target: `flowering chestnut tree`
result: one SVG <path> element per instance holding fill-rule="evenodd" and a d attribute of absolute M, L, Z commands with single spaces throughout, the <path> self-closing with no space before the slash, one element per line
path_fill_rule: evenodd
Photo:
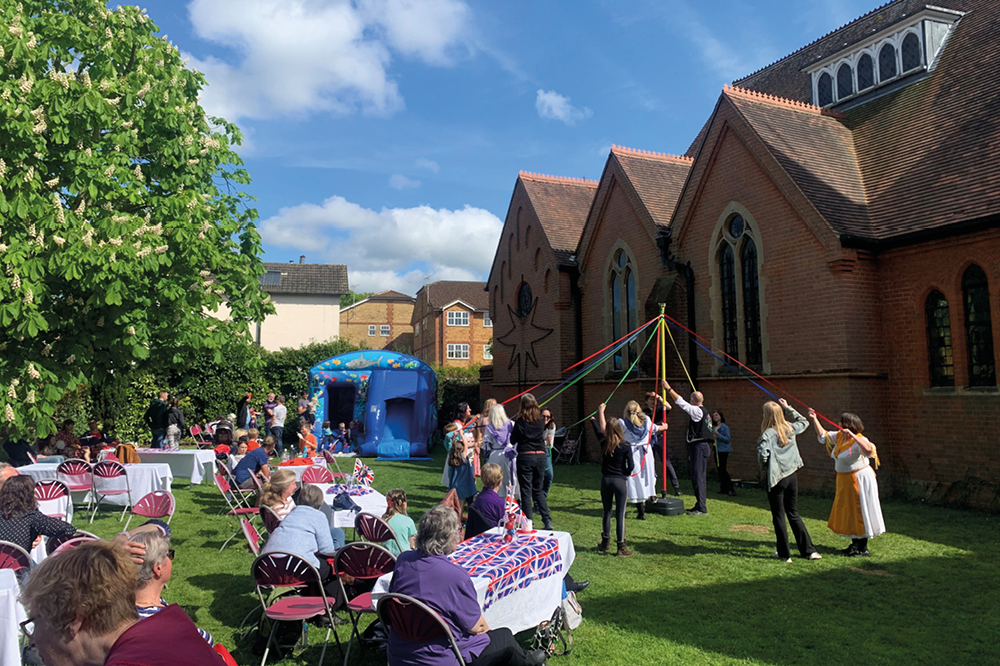
<path fill-rule="evenodd" d="M 233 146 L 242 142 L 238 128 L 219 118 L 207 118 L 197 99 L 205 77 L 185 67 L 176 48 L 157 35 L 158 27 L 136 6 L 108 10 L 100 0 L 26 0 L 0 3 L 0 423 L 37 427 L 40 435 L 49 434 L 56 401 L 82 381 L 97 386 L 125 377 L 134 367 L 184 363 L 185 355 L 196 350 L 219 350 L 230 344 L 250 344 L 249 325 L 273 310 L 259 286 L 261 246 L 248 196 L 239 189 L 250 181 Z"/>

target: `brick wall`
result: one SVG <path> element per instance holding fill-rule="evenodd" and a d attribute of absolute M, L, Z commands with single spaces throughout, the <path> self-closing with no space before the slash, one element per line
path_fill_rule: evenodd
<path fill-rule="evenodd" d="M 411 320 L 414 307 L 413 302 L 401 301 L 370 300 L 341 311 L 340 316 L 340 325 L 341 337 L 348 340 L 353 344 L 374 349 L 394 348 L 398 351 L 408 351 L 398 346 L 403 342 L 408 347 L 412 346 L 412 329 Z M 390 325 L 389 336 L 383 336 L 381 326 Z M 376 327 L 374 335 L 369 335 L 369 328 L 372 324 Z"/>

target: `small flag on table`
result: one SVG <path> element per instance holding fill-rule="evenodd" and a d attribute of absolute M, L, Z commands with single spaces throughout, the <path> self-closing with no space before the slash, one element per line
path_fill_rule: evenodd
<path fill-rule="evenodd" d="M 517 525 L 524 523 L 525 518 L 513 494 L 513 485 L 508 485 L 505 501 L 504 532 L 503 538 L 505 542 L 512 542 Z"/>
<path fill-rule="evenodd" d="M 373 471 L 369 468 L 358 458 L 355 463 L 354 472 L 354 478 L 358 483 L 367 487 L 370 487 L 373 482 L 374 476 Z"/>

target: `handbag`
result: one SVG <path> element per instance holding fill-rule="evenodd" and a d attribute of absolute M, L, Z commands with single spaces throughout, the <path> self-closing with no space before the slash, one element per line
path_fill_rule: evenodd
<path fill-rule="evenodd" d="M 578 600 L 575 592 L 569 591 L 566 596 L 562 601 L 562 609 L 564 616 L 565 623 L 569 630 L 575 630 L 582 622 L 582 608 Z"/>
<path fill-rule="evenodd" d="M 361 510 L 361 507 L 355 503 L 347 493 L 341 493 L 336 495 L 335 494 L 332 504 L 332 508 L 336 511 L 345 510 L 357 512 Z"/>
<path fill-rule="evenodd" d="M 539 624 L 531 640 L 531 650 L 544 650 L 549 657 L 557 654 L 564 655 L 568 654 L 572 651 L 573 643 L 572 634 L 566 624 L 564 611 L 562 606 L 557 606 L 550 619 Z"/>

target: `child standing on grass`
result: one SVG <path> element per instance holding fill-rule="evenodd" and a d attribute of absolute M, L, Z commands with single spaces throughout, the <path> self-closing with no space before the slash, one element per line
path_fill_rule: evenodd
<path fill-rule="evenodd" d="M 615 512 L 617 541 L 618 545 L 617 556 L 624 557 L 632 556 L 633 552 L 627 549 L 625 538 L 625 517 L 628 495 L 628 480 L 634 469 L 634 461 L 631 447 L 625 442 L 621 421 L 617 419 L 606 420 L 605 413 L 606 406 L 603 402 L 599 407 L 597 421 L 591 420 L 599 442 L 603 440 L 602 475 L 600 490 L 603 508 L 602 535 L 598 550 L 605 553 L 609 551 L 611 517 L 613 503 Z"/>
<path fill-rule="evenodd" d="M 310 432 L 311 428 L 311 424 L 307 421 L 302 421 L 300 425 L 300 432 L 298 433 L 300 446 L 300 453 L 302 457 L 309 458 L 315 457 L 317 449 L 317 441 L 315 436 Z"/>
<path fill-rule="evenodd" d="M 414 522 L 407 514 L 407 497 L 404 489 L 393 489 L 386 494 L 387 509 L 382 518 L 389 524 L 396 536 L 396 540 L 389 540 L 381 544 L 396 556 L 402 552 L 412 549 L 415 543 L 416 529 Z"/>
<path fill-rule="evenodd" d="M 805 431 L 808 426 L 806 419 L 788 405 L 787 401 L 780 399 L 780 404 L 770 401 L 763 404 L 762 432 L 759 439 L 758 454 L 759 465 L 767 474 L 768 497 L 776 539 L 776 549 L 772 556 L 789 563 L 791 559 L 786 520 L 790 523 L 801 557 L 811 560 L 818 560 L 822 557 L 816 550 L 806 527 L 797 510 L 797 470 L 804 466 L 794 437 Z"/>
<path fill-rule="evenodd" d="M 457 424 L 453 422 L 445 426 L 446 438 L 451 437 L 451 444 L 448 457 L 448 471 L 449 489 L 455 489 L 464 509 L 465 501 L 470 501 L 476 494 L 476 488 L 473 462 L 474 444 L 471 440 L 464 437 Z"/>
<path fill-rule="evenodd" d="M 835 500 L 827 526 L 836 534 L 851 539 L 852 544 L 840 552 L 850 557 L 869 557 L 868 540 L 885 532 L 885 527 L 881 509 L 876 476 L 871 463 L 877 468 L 879 461 L 875 445 L 862 435 L 864 426 L 860 418 L 852 413 L 843 413 L 840 420 L 841 431 L 825 431 L 821 425 L 815 410 L 810 410 L 809 415 L 821 443 L 825 444 L 829 455 L 834 459 L 837 476 Z"/>

